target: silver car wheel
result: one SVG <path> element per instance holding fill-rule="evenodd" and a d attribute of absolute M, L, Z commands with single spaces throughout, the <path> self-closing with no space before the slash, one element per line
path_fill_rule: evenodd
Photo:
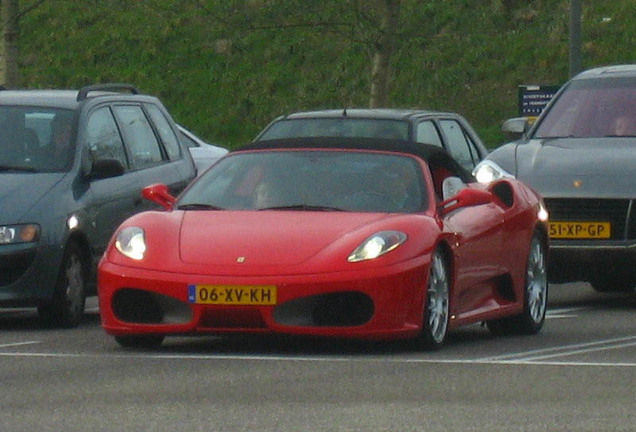
<path fill-rule="evenodd" d="M 496 335 L 523 334 L 537 334 L 544 324 L 547 305 L 548 290 L 546 256 L 546 243 L 545 238 L 540 231 L 536 231 L 530 242 L 528 258 L 526 266 L 523 305 L 523 310 L 520 314 L 487 321 L 486 323 L 490 331 Z"/>
<path fill-rule="evenodd" d="M 438 251 L 433 255 L 427 293 L 426 314 L 426 318 L 432 341 L 436 344 L 440 344 L 444 341 L 447 330 L 449 314 L 449 283 L 445 264 L 443 258 Z"/>
<path fill-rule="evenodd" d="M 530 252 L 528 260 L 526 278 L 526 286 L 527 304 L 529 316 L 535 324 L 541 323 L 545 316 L 547 301 L 547 286 L 548 288 L 545 253 L 542 242 L 536 235 L 532 240 Z"/>

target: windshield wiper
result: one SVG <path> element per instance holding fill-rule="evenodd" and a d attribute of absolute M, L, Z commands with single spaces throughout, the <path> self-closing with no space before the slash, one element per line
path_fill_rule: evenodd
<path fill-rule="evenodd" d="M 191 204 L 186 204 L 180 205 L 176 208 L 179 210 L 224 210 L 223 208 L 215 206 L 209 204 L 195 203 L 189 203 Z"/>
<path fill-rule="evenodd" d="M 275 206 L 271 207 L 267 207 L 258 209 L 259 210 L 287 210 L 316 211 L 347 211 L 340 208 L 335 207 L 323 206 L 310 205 L 306 204 L 296 204 L 298 205 Z"/>
<path fill-rule="evenodd" d="M 577 138 L 582 138 L 584 137 L 579 137 L 572 134 L 571 135 L 557 136 L 537 136 L 533 137 L 533 138 L 541 140 L 545 140 L 545 141 L 562 139 Z"/>

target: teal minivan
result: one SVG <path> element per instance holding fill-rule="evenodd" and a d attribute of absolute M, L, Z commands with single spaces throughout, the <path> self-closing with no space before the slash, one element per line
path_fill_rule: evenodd
<path fill-rule="evenodd" d="M 149 208 L 150 202 L 142 199 L 141 189 L 153 183 L 167 183 L 174 194 L 178 194 L 196 175 L 196 169 L 190 154 L 179 138 L 177 126 L 164 106 L 156 97 L 140 94 L 135 87 L 124 84 L 103 84 L 85 87 L 79 90 L 0 90 L 0 307 L 37 307 L 39 317 L 44 324 L 62 327 L 75 327 L 83 317 L 86 297 L 96 291 L 96 266 L 114 230 L 126 217 Z"/>

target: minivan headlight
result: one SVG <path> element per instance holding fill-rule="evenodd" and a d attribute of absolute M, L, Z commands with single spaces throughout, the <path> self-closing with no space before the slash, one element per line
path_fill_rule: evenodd
<path fill-rule="evenodd" d="M 15 225 L 8 225 L 0 226 L 0 244 L 13 244 L 34 242 L 40 239 L 40 227 L 36 224 L 17 224 Z"/>

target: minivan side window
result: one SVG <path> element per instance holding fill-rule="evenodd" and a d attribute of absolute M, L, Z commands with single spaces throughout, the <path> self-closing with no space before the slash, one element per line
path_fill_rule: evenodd
<path fill-rule="evenodd" d="M 447 119 L 440 121 L 440 125 L 447 139 L 449 153 L 465 168 L 470 171 L 475 167 L 479 159 L 477 150 L 469 137 L 458 122 L 454 120 Z"/>
<path fill-rule="evenodd" d="M 87 123 L 87 142 L 91 157 L 93 161 L 101 159 L 115 159 L 121 162 L 124 167 L 128 167 L 124 146 L 119 133 L 116 123 L 110 110 L 108 107 L 101 107 L 91 113 Z"/>
<path fill-rule="evenodd" d="M 158 106 L 147 103 L 146 107 L 148 114 L 156 127 L 164 146 L 170 160 L 176 160 L 180 158 L 181 154 L 178 139 L 165 116 Z"/>
<path fill-rule="evenodd" d="M 113 107 L 117 119 L 121 127 L 127 149 L 129 153 L 131 169 L 139 169 L 157 165 L 163 161 L 160 145 L 141 107 L 136 105 L 118 105 Z"/>
<path fill-rule="evenodd" d="M 418 123 L 417 128 L 417 135 L 416 139 L 418 143 L 423 143 L 432 144 L 442 148 L 442 142 L 437 128 L 431 120 Z"/>

